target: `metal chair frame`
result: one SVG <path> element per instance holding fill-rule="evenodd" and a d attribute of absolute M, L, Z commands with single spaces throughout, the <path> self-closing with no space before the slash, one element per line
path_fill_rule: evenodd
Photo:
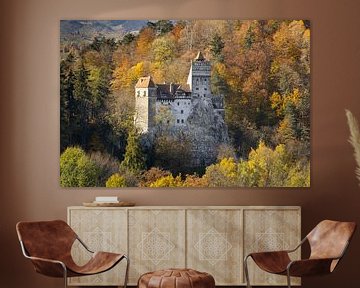
<path fill-rule="evenodd" d="M 61 265 L 63 269 L 64 287 L 66 288 L 68 287 L 67 270 L 68 270 L 66 266 L 62 261 L 50 259 L 36 257 L 30 256 L 27 252 L 25 247 L 23 243 L 23 241 L 19 240 L 21 246 L 22 252 L 25 258 L 32 260 L 35 260 L 47 262 Z M 129 270 L 130 259 L 127 255 L 123 255 L 123 256 L 126 260 L 126 269 L 124 283 L 123 288 L 127 288 L 127 286 Z M 76 240 L 78 240 L 87 251 L 93 254 L 95 252 L 89 249 L 87 245 L 79 238 L 77 234 L 76 235 Z M 121 262 L 120 260 L 117 264 Z"/>

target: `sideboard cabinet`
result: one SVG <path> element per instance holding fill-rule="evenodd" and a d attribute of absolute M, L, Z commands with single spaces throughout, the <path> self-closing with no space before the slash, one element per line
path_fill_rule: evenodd
<path fill-rule="evenodd" d="M 243 270 L 243 258 L 247 253 L 259 251 L 289 249 L 294 247 L 300 242 L 301 234 L 301 208 L 297 206 L 195 206 L 139 206 L 125 208 L 105 207 L 94 208 L 82 207 L 68 207 L 68 223 L 91 249 L 129 254 L 130 260 L 129 285 L 136 285 L 140 275 L 146 272 L 167 268 L 182 268 L 186 267 L 210 273 L 214 276 L 217 285 L 241 286 L 246 285 Z M 117 267 L 105 273 L 92 276 L 70 278 L 69 285 L 122 285 L 126 263 L 121 263 Z M 286 277 L 274 275 L 261 271 L 253 262 L 249 261 L 250 280 L 253 285 L 286 285 Z M 86 262 L 89 256 L 76 242 L 72 250 L 73 257 L 80 264 Z M 300 249 L 292 257 L 300 259 Z M 292 279 L 294 284 L 300 285 L 300 279 Z"/>

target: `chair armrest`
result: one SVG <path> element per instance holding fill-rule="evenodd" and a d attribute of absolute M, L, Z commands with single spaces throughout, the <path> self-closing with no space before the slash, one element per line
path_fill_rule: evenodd
<path fill-rule="evenodd" d="M 260 253 L 262 254 L 266 254 L 270 255 L 275 253 L 276 254 L 282 254 L 286 253 L 286 254 L 294 252 L 298 249 L 306 242 L 307 238 L 306 237 L 301 240 L 301 241 L 295 248 L 286 250 L 273 251 L 255 252 L 250 253 L 243 259 L 249 258 L 247 257 L 252 256 L 252 254 Z"/>
<path fill-rule="evenodd" d="M 55 264 L 59 264 L 64 267 L 66 267 L 64 263 L 62 261 L 51 259 L 43 258 L 39 257 L 27 256 L 25 257 L 33 261 L 38 261 L 47 262 Z"/>
<path fill-rule="evenodd" d="M 275 256 L 284 255 L 288 255 L 288 251 L 286 250 L 281 250 L 277 251 L 270 251 L 258 252 L 254 252 L 250 253 L 245 257 L 253 257 L 253 258 L 261 255 L 262 256 L 268 257 Z"/>
<path fill-rule="evenodd" d="M 53 277 L 66 277 L 67 273 L 67 269 L 65 264 L 61 261 L 53 259 L 42 258 L 40 257 L 30 256 L 27 252 L 22 241 L 20 241 L 21 249 L 22 247 L 22 252 L 25 258 L 30 259 L 33 264 L 35 269 L 38 273 Z"/>
<path fill-rule="evenodd" d="M 290 276 L 297 276 L 297 277 L 317 275 L 326 274 L 328 274 L 332 272 L 332 265 L 333 261 L 337 262 L 339 258 L 320 258 L 316 259 L 307 259 L 291 261 L 287 266 L 287 270 Z"/>
<path fill-rule="evenodd" d="M 65 264 L 61 261 L 57 260 L 43 258 L 30 256 L 26 256 L 26 258 L 30 259 L 34 266 L 36 272 L 37 272 L 44 275 L 54 277 L 66 277 L 67 273 L 67 269 Z"/>

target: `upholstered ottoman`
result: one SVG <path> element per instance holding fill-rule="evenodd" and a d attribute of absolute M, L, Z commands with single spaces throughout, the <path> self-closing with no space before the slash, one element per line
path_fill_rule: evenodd
<path fill-rule="evenodd" d="M 168 269 L 166 270 L 162 270 L 151 272 L 144 274 L 139 278 L 138 283 L 138 288 L 215 288 L 215 281 L 212 275 L 204 272 L 200 272 L 195 270 L 189 269 Z"/>

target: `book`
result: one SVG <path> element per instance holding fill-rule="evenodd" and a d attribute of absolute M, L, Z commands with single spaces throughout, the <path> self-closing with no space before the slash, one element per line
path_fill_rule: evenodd
<path fill-rule="evenodd" d="M 118 197 L 116 196 L 98 196 L 100 197 L 96 197 L 94 202 L 99 203 L 99 202 L 104 203 L 104 202 L 109 203 L 119 203 Z"/>

